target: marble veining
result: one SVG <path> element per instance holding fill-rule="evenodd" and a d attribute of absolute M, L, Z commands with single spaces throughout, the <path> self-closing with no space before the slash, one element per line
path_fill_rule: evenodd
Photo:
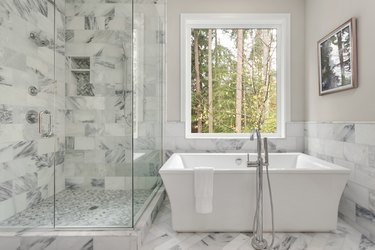
<path fill-rule="evenodd" d="M 221 249 L 226 250 L 247 249 L 254 250 L 251 245 L 252 233 L 178 233 L 173 230 L 171 224 L 171 209 L 169 201 L 165 200 L 150 229 L 150 231 L 141 250 L 170 250 L 184 249 L 205 250 L 203 249 L 217 250 Z M 368 238 L 339 218 L 337 230 L 326 233 L 276 233 L 274 244 L 272 250 L 323 250 L 375 250 L 375 245 Z M 266 232 L 265 237 L 268 242 L 271 242 L 271 234 Z"/>
<path fill-rule="evenodd" d="M 12 110 L 11 110 L 5 105 L 0 105 L 0 124 L 11 124 L 13 122 L 12 117 L 13 115 Z"/>
<path fill-rule="evenodd" d="M 26 20 L 31 16 L 32 12 L 38 12 L 42 14 L 43 16 L 47 17 L 48 13 L 47 0 L 30 0 L 26 1 L 20 0 L 4 0 L 0 2 L 0 7 L 1 7 L 10 12 L 14 12 L 16 10 L 20 16 Z"/>
<path fill-rule="evenodd" d="M 12 197 L 13 191 L 13 181 L 5 181 L 7 182 L 0 183 L 0 202 L 3 201 L 4 201 Z"/>
<path fill-rule="evenodd" d="M 99 29 L 99 28 L 96 17 L 92 16 L 86 16 L 85 19 L 84 28 L 87 30 L 95 30 Z"/>
<path fill-rule="evenodd" d="M 34 141 L 21 141 L 13 145 L 14 155 L 14 159 L 23 158 L 30 156 L 35 156 L 37 152 L 36 142 Z"/>
<path fill-rule="evenodd" d="M 305 151 L 306 153 L 342 166 L 351 169 L 352 172 L 340 202 L 339 211 L 342 217 L 361 232 L 372 240 L 375 240 L 373 232 L 375 232 L 375 217 L 374 208 L 372 204 L 372 193 L 375 188 L 375 172 L 374 168 L 375 160 L 375 144 L 374 140 L 375 136 L 375 123 L 353 122 L 336 122 L 309 122 L 305 124 Z"/>
<path fill-rule="evenodd" d="M 359 247 L 359 250 L 367 250 L 371 249 L 371 250 L 375 249 L 375 244 L 366 237 L 367 236 L 362 235 L 361 240 Z"/>
<path fill-rule="evenodd" d="M 32 190 L 34 190 L 37 186 L 38 183 L 37 182 L 38 180 L 37 173 L 29 173 L 27 174 L 16 179 L 15 179 L 14 183 L 15 189 L 15 193 L 18 194 Z"/>

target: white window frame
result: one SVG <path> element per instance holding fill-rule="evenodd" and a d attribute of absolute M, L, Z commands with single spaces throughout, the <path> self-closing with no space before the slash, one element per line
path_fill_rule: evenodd
<path fill-rule="evenodd" d="M 192 29 L 203 28 L 201 29 L 214 28 L 248 28 L 272 28 L 277 29 L 277 124 L 277 133 L 263 133 L 262 135 L 272 138 L 285 138 L 285 127 L 286 122 L 290 121 L 290 14 L 280 13 L 275 14 L 271 13 L 263 14 L 229 14 L 219 13 L 213 14 L 201 13 L 197 14 L 181 14 L 180 24 L 181 34 L 180 38 L 181 42 L 180 48 L 181 54 L 181 95 L 181 121 L 185 121 L 185 138 L 206 139 L 212 138 L 217 139 L 234 139 L 249 138 L 250 131 L 246 133 L 192 133 L 191 128 L 191 35 Z"/>

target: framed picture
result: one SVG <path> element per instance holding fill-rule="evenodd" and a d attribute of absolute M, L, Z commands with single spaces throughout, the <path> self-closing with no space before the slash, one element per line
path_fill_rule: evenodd
<path fill-rule="evenodd" d="M 336 92 L 355 88 L 358 86 L 357 77 L 357 54 L 356 19 L 352 18 L 342 25 L 323 38 L 318 42 L 319 76 L 319 95 L 323 95 Z"/>

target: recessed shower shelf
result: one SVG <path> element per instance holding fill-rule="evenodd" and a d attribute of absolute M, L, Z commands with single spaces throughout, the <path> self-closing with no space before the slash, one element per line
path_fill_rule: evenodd
<path fill-rule="evenodd" d="M 71 72 L 90 72 L 90 69 L 71 69 Z"/>

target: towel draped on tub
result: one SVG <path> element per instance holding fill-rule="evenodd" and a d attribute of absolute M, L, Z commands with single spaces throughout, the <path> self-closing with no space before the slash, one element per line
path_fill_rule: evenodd
<path fill-rule="evenodd" d="M 194 167 L 194 183 L 195 205 L 196 213 L 206 214 L 212 213 L 213 207 L 213 192 L 214 172 L 214 168 L 210 167 Z"/>

